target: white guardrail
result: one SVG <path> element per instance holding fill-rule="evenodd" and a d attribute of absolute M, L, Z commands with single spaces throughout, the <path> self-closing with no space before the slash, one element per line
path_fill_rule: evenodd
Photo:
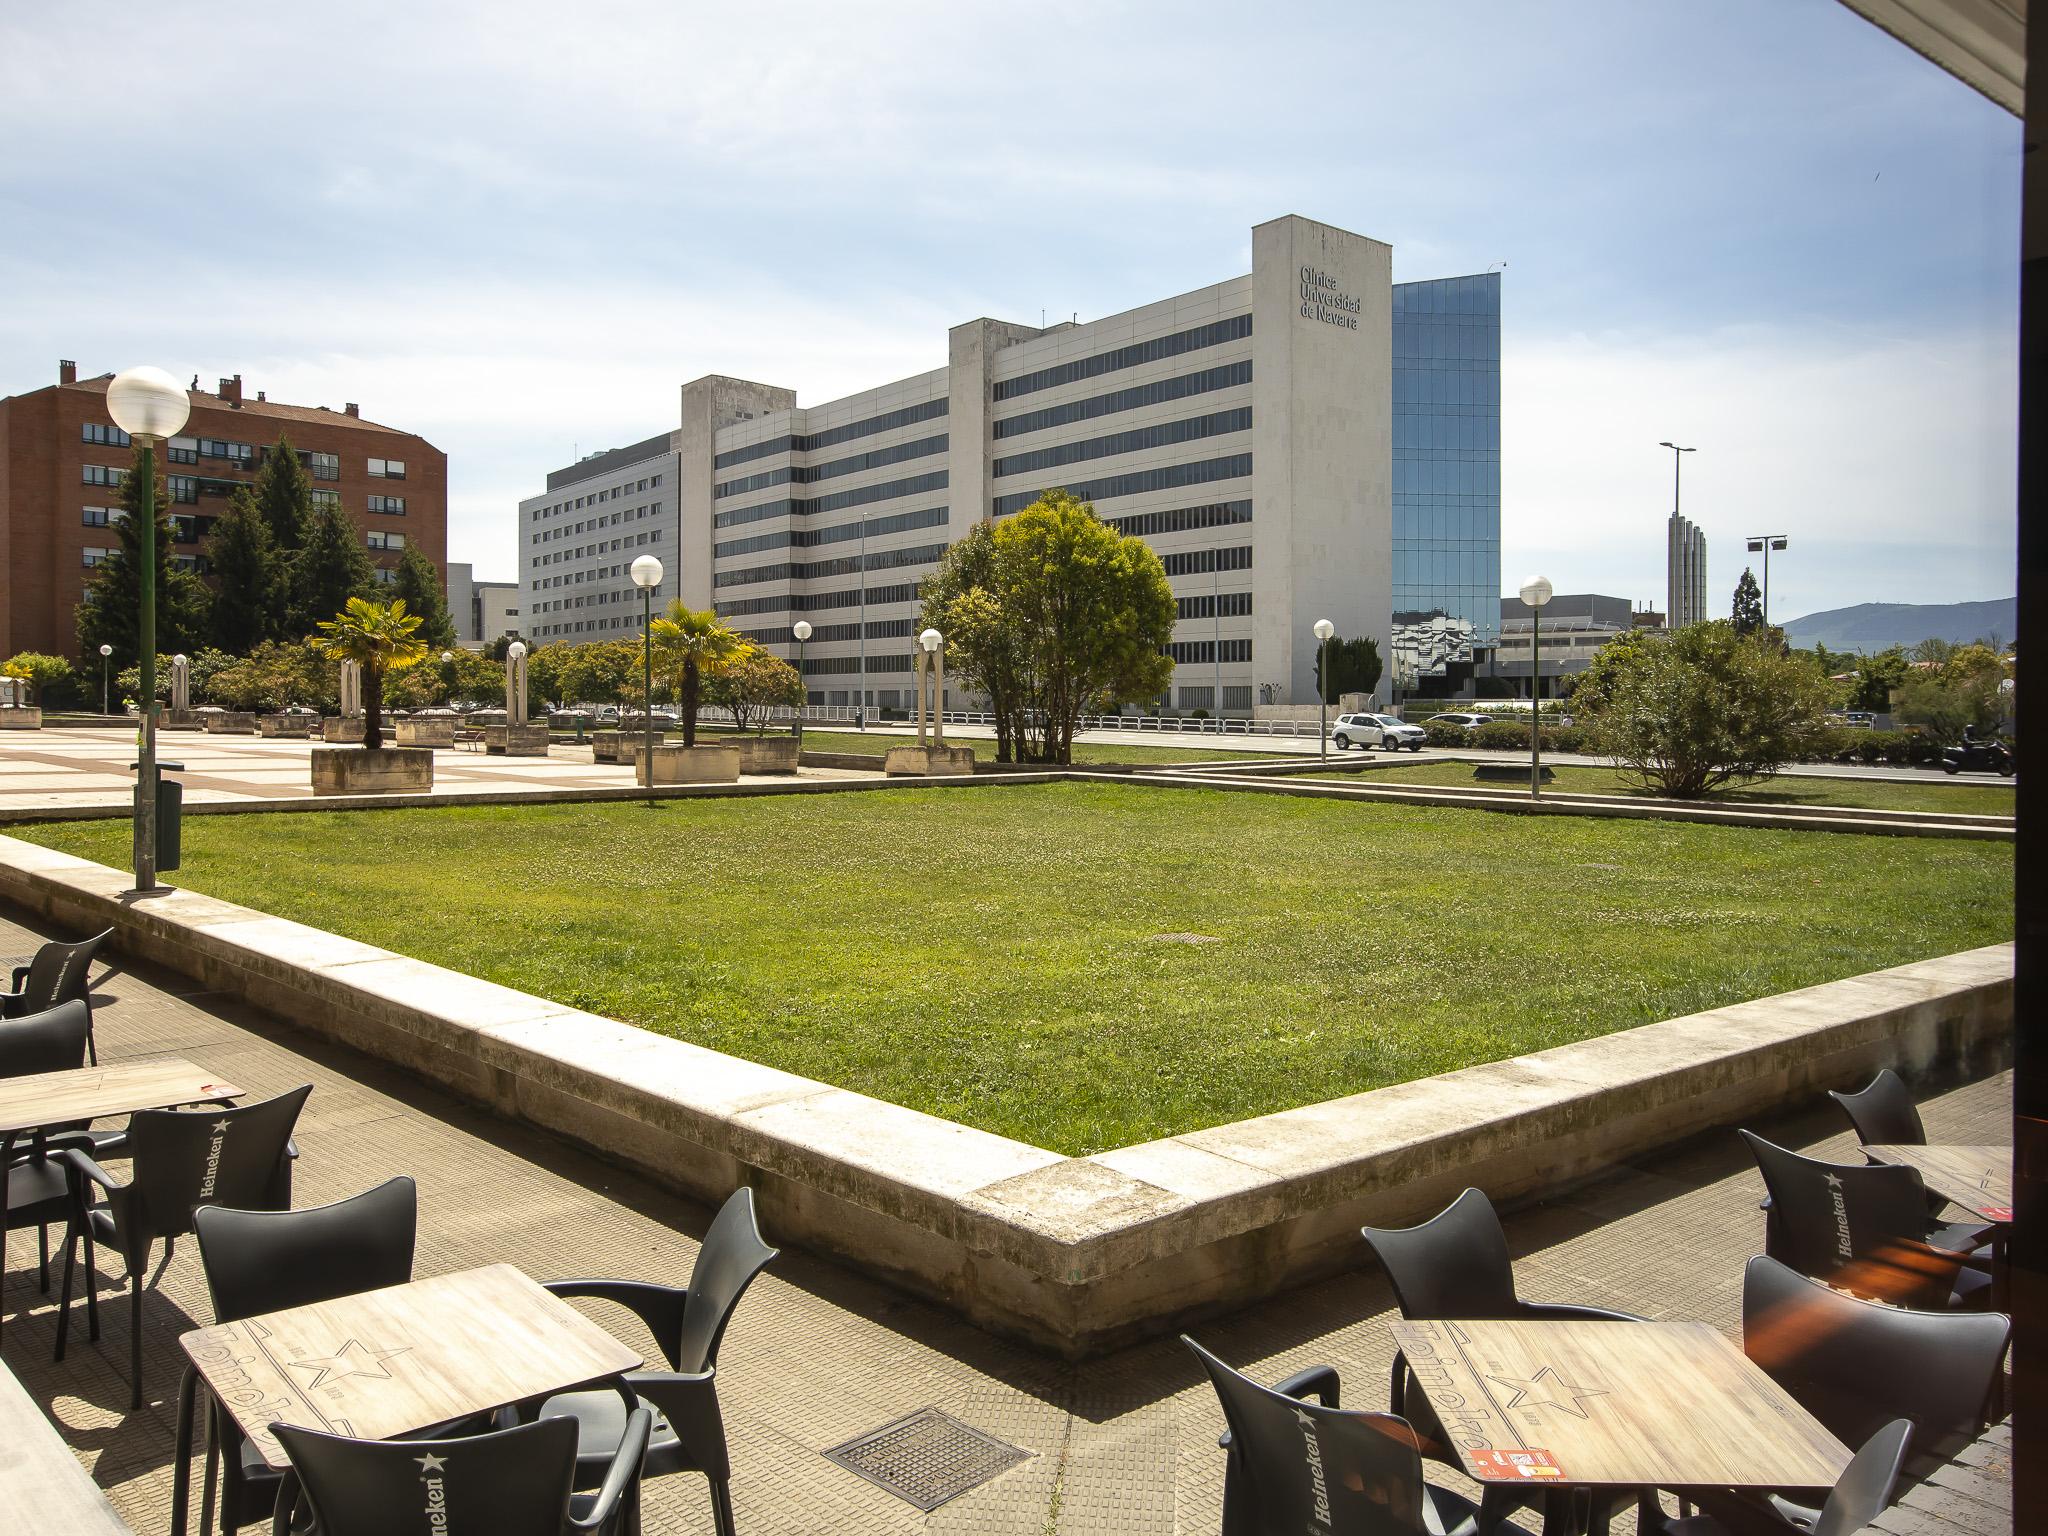
<path fill-rule="evenodd" d="M 1260 720 L 1113 715 L 1081 717 L 1078 723 L 1081 730 L 1113 730 L 1254 737 L 1315 737 L 1318 733 L 1318 721 Z M 853 724 L 859 711 L 851 706 L 810 705 L 802 713 L 808 724 Z M 995 725 L 995 717 L 989 712 L 949 710 L 942 713 L 946 725 Z M 879 709 L 867 711 L 867 728 L 878 729 L 911 726 L 915 719 L 906 712 L 885 718 Z M 706 705 L 699 710 L 699 721 L 723 724 L 733 723 L 730 710 Z M 797 711 L 782 706 L 768 712 L 768 718 L 779 725 L 790 722 Z"/>

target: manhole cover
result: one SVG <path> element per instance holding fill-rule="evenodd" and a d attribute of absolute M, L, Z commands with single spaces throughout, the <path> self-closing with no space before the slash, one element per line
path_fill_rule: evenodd
<path fill-rule="evenodd" d="M 825 1457 L 926 1512 L 994 1477 L 1033 1454 L 970 1427 L 935 1408 L 926 1408 L 824 1452 Z"/>
<path fill-rule="evenodd" d="M 1197 945 L 1221 942 L 1220 937 L 1189 932 L 1160 933 L 1150 936 L 1150 942 Z"/>

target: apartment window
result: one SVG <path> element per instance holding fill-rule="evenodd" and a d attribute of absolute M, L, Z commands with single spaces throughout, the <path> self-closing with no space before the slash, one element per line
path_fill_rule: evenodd
<path fill-rule="evenodd" d="M 371 494 L 367 499 L 368 510 L 372 513 L 401 516 L 405 515 L 406 505 L 403 497 L 386 495 Z"/>
<path fill-rule="evenodd" d="M 316 488 L 310 491 L 311 504 L 316 507 L 340 507 L 340 498 L 338 492 Z"/>
<path fill-rule="evenodd" d="M 404 460 L 377 458 L 369 458 L 368 463 L 368 473 L 370 478 L 403 479 L 407 476 Z"/>
<path fill-rule="evenodd" d="M 662 477 L 659 473 L 650 477 L 649 484 L 653 487 L 659 487 L 662 483 Z"/>
<path fill-rule="evenodd" d="M 338 480 L 340 473 L 339 455 L 330 453 L 313 452 L 309 456 L 309 468 L 312 478 L 322 480 Z"/>
<path fill-rule="evenodd" d="M 190 439 L 172 439 L 166 448 L 167 463 L 184 465 L 197 465 L 198 459 L 196 447 Z"/>
<path fill-rule="evenodd" d="M 130 447 L 131 441 L 128 433 L 114 426 L 96 423 L 85 423 L 82 427 L 82 442 L 92 445 L 122 447 Z"/>
<path fill-rule="evenodd" d="M 1208 573 L 1213 571 L 1247 569 L 1252 566 L 1252 547 L 1247 545 L 1217 549 L 1181 552 L 1165 555 L 1163 559 L 1166 575 L 1171 576 Z"/>
<path fill-rule="evenodd" d="M 111 519 L 111 508 L 89 506 L 82 509 L 82 522 L 83 526 L 98 527 L 109 526 Z"/>
<path fill-rule="evenodd" d="M 82 483 L 90 485 L 116 487 L 120 486 L 126 478 L 127 471 L 117 468 L 95 465 L 84 465 L 82 469 Z"/>
<path fill-rule="evenodd" d="M 88 547 L 83 550 L 83 565 L 87 568 L 93 568 L 112 558 L 117 551 L 109 548 L 96 548 Z"/>
<path fill-rule="evenodd" d="M 1124 516 L 1105 520 L 1114 530 L 1126 535 L 1144 538 L 1156 535 L 1252 521 L 1252 501 L 1246 499 L 1235 501 Z"/>
<path fill-rule="evenodd" d="M 370 531 L 367 536 L 368 548 L 372 550 L 398 550 L 404 547 L 404 535 L 400 533 L 379 531 Z"/>
<path fill-rule="evenodd" d="M 1211 640 L 1170 643 L 1166 648 L 1168 656 L 1178 664 L 1193 664 L 1223 662 L 1246 662 L 1251 660 L 1251 639 L 1228 639 L 1219 642 Z"/>
<path fill-rule="evenodd" d="M 1249 616 L 1252 612 L 1252 595 L 1248 592 L 1233 592 L 1180 597 L 1176 599 L 1176 618 L 1182 620 Z"/>
<path fill-rule="evenodd" d="M 169 475 L 167 479 L 167 485 L 172 501 L 182 503 L 196 503 L 199 497 L 200 486 L 199 477 L 182 475 Z"/>
<path fill-rule="evenodd" d="M 229 441 L 225 446 L 225 457 L 232 463 L 240 467 L 247 468 L 255 459 L 255 448 L 249 444 Z"/>
<path fill-rule="evenodd" d="M 374 577 L 377 584 L 388 586 L 394 584 L 396 580 L 396 571 L 392 569 L 379 567 L 374 570 Z"/>

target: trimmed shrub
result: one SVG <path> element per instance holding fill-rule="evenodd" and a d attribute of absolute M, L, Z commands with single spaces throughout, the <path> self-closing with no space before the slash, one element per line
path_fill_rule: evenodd
<path fill-rule="evenodd" d="M 1545 728 L 1543 735 L 1544 749 L 1577 754 L 1586 749 L 1587 734 L 1584 728 L 1575 725 L 1567 727 Z"/>
<path fill-rule="evenodd" d="M 1426 744 L 1432 747 L 1454 749 L 1465 747 L 1470 742 L 1467 728 L 1452 723 L 1431 721 L 1423 724 Z"/>
<path fill-rule="evenodd" d="M 1530 745 L 1530 728 L 1526 723 L 1502 720 L 1491 720 L 1473 730 L 1470 744 L 1483 749 L 1500 750 L 1527 749 Z"/>

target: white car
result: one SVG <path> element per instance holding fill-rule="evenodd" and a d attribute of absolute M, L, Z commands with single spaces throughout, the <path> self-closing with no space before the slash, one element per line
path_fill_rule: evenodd
<path fill-rule="evenodd" d="M 1425 743 L 1425 733 L 1421 727 L 1384 714 L 1360 713 L 1339 716 L 1333 731 L 1333 742 L 1340 751 L 1355 747 L 1363 751 L 1375 747 L 1391 751 L 1406 749 L 1419 752 Z"/>

